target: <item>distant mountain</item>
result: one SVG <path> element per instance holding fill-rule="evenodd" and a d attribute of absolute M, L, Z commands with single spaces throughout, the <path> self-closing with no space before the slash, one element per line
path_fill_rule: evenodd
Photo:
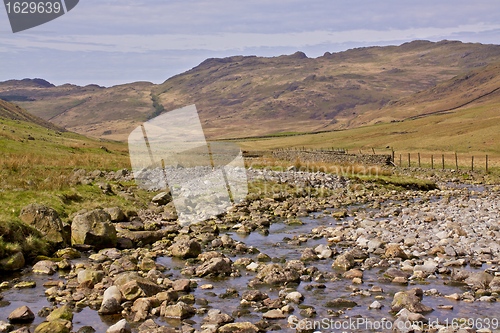
<path fill-rule="evenodd" d="M 63 131 L 65 130 L 47 121 L 33 115 L 18 106 L 14 104 L 0 99 L 0 119 L 18 120 L 35 124 L 44 127 L 48 129 L 59 131 Z"/>
<path fill-rule="evenodd" d="M 482 76 L 482 70 L 500 63 L 500 46 L 446 41 L 437 42 L 415 41 L 396 46 L 359 48 L 337 53 L 327 53 L 313 60 L 300 51 L 292 55 L 267 58 L 251 56 L 237 56 L 220 59 L 208 59 L 189 71 L 173 77 L 158 85 L 145 82 L 138 82 L 107 88 L 94 85 L 80 87 L 72 85 L 52 86 L 33 80 L 25 82 L 12 80 L 0 83 L 0 98 L 14 100 L 30 112 L 67 129 L 91 136 L 125 140 L 132 129 L 142 122 L 163 112 L 196 103 L 206 134 L 211 138 L 241 137 L 289 132 L 306 132 L 350 128 L 372 123 L 402 119 L 455 107 L 468 100 L 465 95 L 478 96 L 494 87 L 496 81 L 491 81 L 491 86 L 471 80 L 471 88 L 480 83 L 483 87 L 477 90 L 462 88 L 454 90 L 452 82 L 468 75 Z"/>

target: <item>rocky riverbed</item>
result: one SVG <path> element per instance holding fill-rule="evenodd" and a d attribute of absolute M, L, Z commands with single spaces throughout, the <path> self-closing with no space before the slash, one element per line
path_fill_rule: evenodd
<path fill-rule="evenodd" d="M 320 173 L 252 171 L 248 172 L 251 180 L 272 184 L 265 195 L 255 193 L 223 215 L 196 225 L 179 227 L 167 195 L 155 197 L 155 207 L 138 212 L 137 216 L 111 208 L 100 211 L 81 212 L 72 219 L 80 225 L 90 222 L 105 227 L 101 235 L 88 238 L 88 234 L 72 225 L 72 238 L 78 232 L 94 246 L 77 246 L 58 251 L 53 258 L 40 261 L 21 273 L 0 277 L 0 332 L 241 332 L 453 332 L 500 332 L 500 210 L 500 190 L 498 186 L 462 185 L 455 183 L 438 183 L 439 189 L 428 191 L 396 190 L 372 183 L 355 183 L 344 178 Z"/>

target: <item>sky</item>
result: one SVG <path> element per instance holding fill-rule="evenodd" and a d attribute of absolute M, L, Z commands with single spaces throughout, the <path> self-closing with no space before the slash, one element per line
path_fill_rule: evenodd
<path fill-rule="evenodd" d="M 327 52 L 336 52 L 357 47 L 395 45 L 418 39 L 437 41 L 445 39 L 492 44 L 500 44 L 500 2 L 493 0 L 464 1 L 460 0 L 309 0 L 305 1 L 289 0 L 81 0 L 75 8 L 61 17 L 42 25 L 22 32 L 12 33 L 5 9 L 0 7 L 0 81 L 28 78 L 42 78 L 57 85 L 68 83 L 80 85 L 95 84 L 109 86 L 138 81 L 158 83 L 192 68 L 208 58 L 239 55 L 276 56 L 302 51 L 310 57 L 318 57 Z"/>

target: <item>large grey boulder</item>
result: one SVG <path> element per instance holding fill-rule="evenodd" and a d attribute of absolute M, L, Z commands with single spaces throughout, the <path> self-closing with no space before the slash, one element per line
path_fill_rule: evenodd
<path fill-rule="evenodd" d="M 117 247 L 117 234 L 115 228 L 111 222 L 111 218 L 109 214 L 103 210 L 98 209 L 74 217 L 71 227 L 71 241 L 72 245 L 80 244 L 91 245 L 97 248 Z"/>
<path fill-rule="evenodd" d="M 64 226 L 57 212 L 53 208 L 38 204 L 31 204 L 21 209 L 20 218 L 22 222 L 38 230 L 44 237 L 44 239 L 57 245 L 65 245 L 67 242 L 69 237 L 64 229 Z"/>

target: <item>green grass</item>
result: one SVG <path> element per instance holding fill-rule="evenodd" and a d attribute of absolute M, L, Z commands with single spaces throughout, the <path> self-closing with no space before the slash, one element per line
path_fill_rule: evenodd
<path fill-rule="evenodd" d="M 152 194 L 136 189 L 134 182 L 110 182 L 116 193 L 118 188 L 131 188 L 137 198 L 133 202 L 118 195 L 106 195 L 94 184 L 86 185 L 76 184 L 71 178 L 76 169 L 84 169 L 91 171 L 98 169 L 105 172 L 114 171 L 125 168 L 130 169 L 127 147 L 124 143 L 95 140 L 73 133 L 67 132 L 62 133 L 44 128 L 34 124 L 1 118 L 0 124 L 0 259 L 22 249 L 27 259 L 32 259 L 39 255 L 49 254 L 51 247 L 36 230 L 23 224 L 19 218 L 20 210 L 28 204 L 37 203 L 46 205 L 55 209 L 59 214 L 64 222 L 69 223 L 71 215 L 80 210 L 118 206 L 125 210 L 136 210 L 147 205 Z M 28 136 L 35 139 L 28 141 Z"/>
<path fill-rule="evenodd" d="M 314 134 L 297 135 L 292 137 L 272 137 L 240 140 L 239 143 L 243 150 L 252 151 L 270 150 L 281 148 L 303 147 L 307 149 L 336 148 L 344 148 L 356 153 L 360 150 L 366 153 L 372 153 L 372 148 L 378 153 L 390 154 L 394 148 L 396 155 L 419 152 L 429 154 L 451 154 L 457 152 L 468 161 L 472 155 L 483 158 L 487 153 L 490 158 L 490 167 L 500 167 L 500 104 L 492 104 L 460 110 L 455 113 L 431 116 L 419 119 L 393 123 L 386 123 L 346 130 Z"/>

